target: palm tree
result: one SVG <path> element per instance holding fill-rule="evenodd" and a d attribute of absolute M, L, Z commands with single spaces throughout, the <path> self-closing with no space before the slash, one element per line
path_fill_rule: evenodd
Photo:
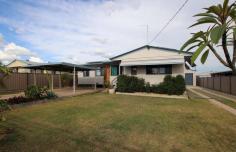
<path fill-rule="evenodd" d="M 236 75 L 236 65 L 235 67 L 236 59 L 236 2 L 229 4 L 229 0 L 224 0 L 223 4 L 214 5 L 207 8 L 204 8 L 205 12 L 195 15 L 195 17 L 200 17 L 195 24 L 193 24 L 190 28 L 195 26 L 202 25 L 208 25 L 208 29 L 204 31 L 200 31 L 192 34 L 194 35 L 181 47 L 180 51 L 187 51 L 187 52 L 196 48 L 196 49 L 191 59 L 191 62 L 194 63 L 197 58 L 201 55 L 201 61 L 203 65 L 207 58 L 210 51 L 214 54 L 221 63 L 232 70 L 233 75 Z M 223 48 L 224 58 L 219 53 L 219 47 Z M 232 50 L 233 54 L 231 57 L 229 50 Z"/>

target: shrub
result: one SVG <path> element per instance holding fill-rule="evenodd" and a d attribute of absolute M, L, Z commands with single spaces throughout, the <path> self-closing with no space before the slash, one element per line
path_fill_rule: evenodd
<path fill-rule="evenodd" d="M 50 91 L 49 90 L 46 94 L 45 98 L 48 99 L 53 99 L 58 97 L 54 92 Z"/>
<path fill-rule="evenodd" d="M 153 90 L 151 90 L 151 86 L 149 82 L 145 84 L 145 90 L 148 94 L 149 93 Z"/>
<path fill-rule="evenodd" d="M 36 100 L 39 99 L 46 99 L 57 98 L 57 95 L 53 92 L 48 90 L 48 88 L 46 87 L 41 88 L 37 86 L 34 85 L 29 87 L 25 90 L 25 95 L 27 98 Z"/>
<path fill-rule="evenodd" d="M 176 76 L 175 80 L 176 94 L 179 95 L 183 94 L 185 92 L 186 88 L 185 81 L 182 75 L 177 75 L 179 76 Z"/>
<path fill-rule="evenodd" d="M 169 75 L 165 77 L 163 82 L 158 85 L 153 85 L 152 87 L 152 91 L 156 93 L 172 95 L 182 95 L 184 92 L 186 88 L 185 87 L 185 82 L 183 76 L 179 75 L 175 77 L 173 77 Z"/>
<path fill-rule="evenodd" d="M 6 110 L 9 110 L 10 108 L 10 107 L 5 100 L 0 100 L 0 112 L 2 112 Z"/>
<path fill-rule="evenodd" d="M 42 89 L 39 87 L 35 85 L 31 85 L 33 86 L 29 86 L 25 91 L 25 96 L 28 98 L 36 99 L 40 99 L 42 95 Z"/>
<path fill-rule="evenodd" d="M 132 76 L 120 75 L 119 77 L 118 75 L 117 82 L 117 91 L 122 92 L 140 92 L 145 91 L 145 83 L 144 79 L 142 79 Z"/>
<path fill-rule="evenodd" d="M 59 97 L 54 93 L 55 92 L 50 91 L 49 92 L 47 88 L 42 88 L 30 87 L 25 91 L 26 93 L 26 97 L 22 96 L 20 96 L 9 98 L 5 100 L 4 100 L 7 104 L 11 105 L 16 104 L 26 103 L 28 102 L 37 101 L 39 99 L 51 99 Z"/>
<path fill-rule="evenodd" d="M 10 110 L 11 108 L 7 103 L 5 100 L 0 100 L 0 121 L 5 121 L 6 120 L 4 116 L 3 117 L 3 112 L 7 110 Z"/>
<path fill-rule="evenodd" d="M 7 103 L 11 105 L 15 104 L 19 104 L 29 102 L 33 100 L 22 96 L 17 96 L 19 97 L 15 97 L 9 98 L 5 100 L 6 102 Z"/>

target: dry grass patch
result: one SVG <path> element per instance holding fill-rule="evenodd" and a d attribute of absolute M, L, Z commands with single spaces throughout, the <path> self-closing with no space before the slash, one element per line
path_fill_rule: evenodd
<path fill-rule="evenodd" d="M 138 151 L 168 151 L 175 152 L 186 151 L 190 152 L 207 151 L 221 152 L 222 151 L 236 151 L 236 118 L 229 113 L 212 105 L 205 100 L 164 99 L 163 98 L 140 97 L 121 95 L 111 95 L 99 93 L 101 94 L 86 95 L 70 98 L 66 98 L 62 101 L 22 107 L 6 113 L 7 121 L 0 123 L 0 132 L 9 129 L 13 130 L 0 139 L 0 151 L 82 151 Z"/>

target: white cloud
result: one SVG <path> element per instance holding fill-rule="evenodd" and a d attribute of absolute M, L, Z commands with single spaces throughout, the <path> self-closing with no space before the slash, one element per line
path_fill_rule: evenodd
<path fill-rule="evenodd" d="M 32 55 L 29 59 L 29 61 L 40 63 L 44 63 L 44 62 L 41 58 L 37 57 L 32 57 Z"/>
<path fill-rule="evenodd" d="M 183 4 L 184 0 L 124 0 L 90 1 L 73 1 L 61 0 L 59 1 L 53 0 L 51 1 L 35 1 L 24 3 L 16 0 L 14 10 L 9 10 L 17 13 L 17 17 L 5 17 L 0 15 L 0 23 L 8 25 L 9 29 L 13 29 L 17 34 L 18 38 L 30 44 L 34 50 L 39 50 L 44 54 L 52 54 L 50 60 L 65 61 L 70 62 L 83 63 L 88 61 L 101 60 L 114 55 L 128 51 L 146 44 L 146 30 L 144 25 L 149 24 L 149 39 L 152 39 L 155 35 L 178 9 Z M 162 46 L 179 49 L 182 44 L 189 38 L 192 30 L 186 28 L 196 20 L 191 16 L 200 12 L 202 8 L 206 7 L 212 4 L 222 2 L 218 0 L 209 0 L 207 1 L 190 1 L 163 33 L 156 39 L 152 45 Z M 214 58 L 210 58 L 207 64 L 212 63 L 215 65 L 221 65 Z M 11 3 L 7 1 L 6 3 Z"/>
<path fill-rule="evenodd" d="M 8 63 L 13 60 L 16 59 L 22 59 L 22 57 L 33 59 L 40 61 L 43 61 L 41 60 L 37 57 L 37 54 L 31 51 L 26 48 L 19 46 L 14 43 L 10 43 L 6 45 L 5 45 L 3 49 L 4 50 L 0 50 L 0 61 L 4 63 Z"/>

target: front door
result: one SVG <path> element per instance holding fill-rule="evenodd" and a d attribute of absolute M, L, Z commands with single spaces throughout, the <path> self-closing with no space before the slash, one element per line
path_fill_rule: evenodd
<path fill-rule="evenodd" d="M 193 85 L 193 73 L 186 73 L 185 76 L 185 84 L 188 85 Z"/>

